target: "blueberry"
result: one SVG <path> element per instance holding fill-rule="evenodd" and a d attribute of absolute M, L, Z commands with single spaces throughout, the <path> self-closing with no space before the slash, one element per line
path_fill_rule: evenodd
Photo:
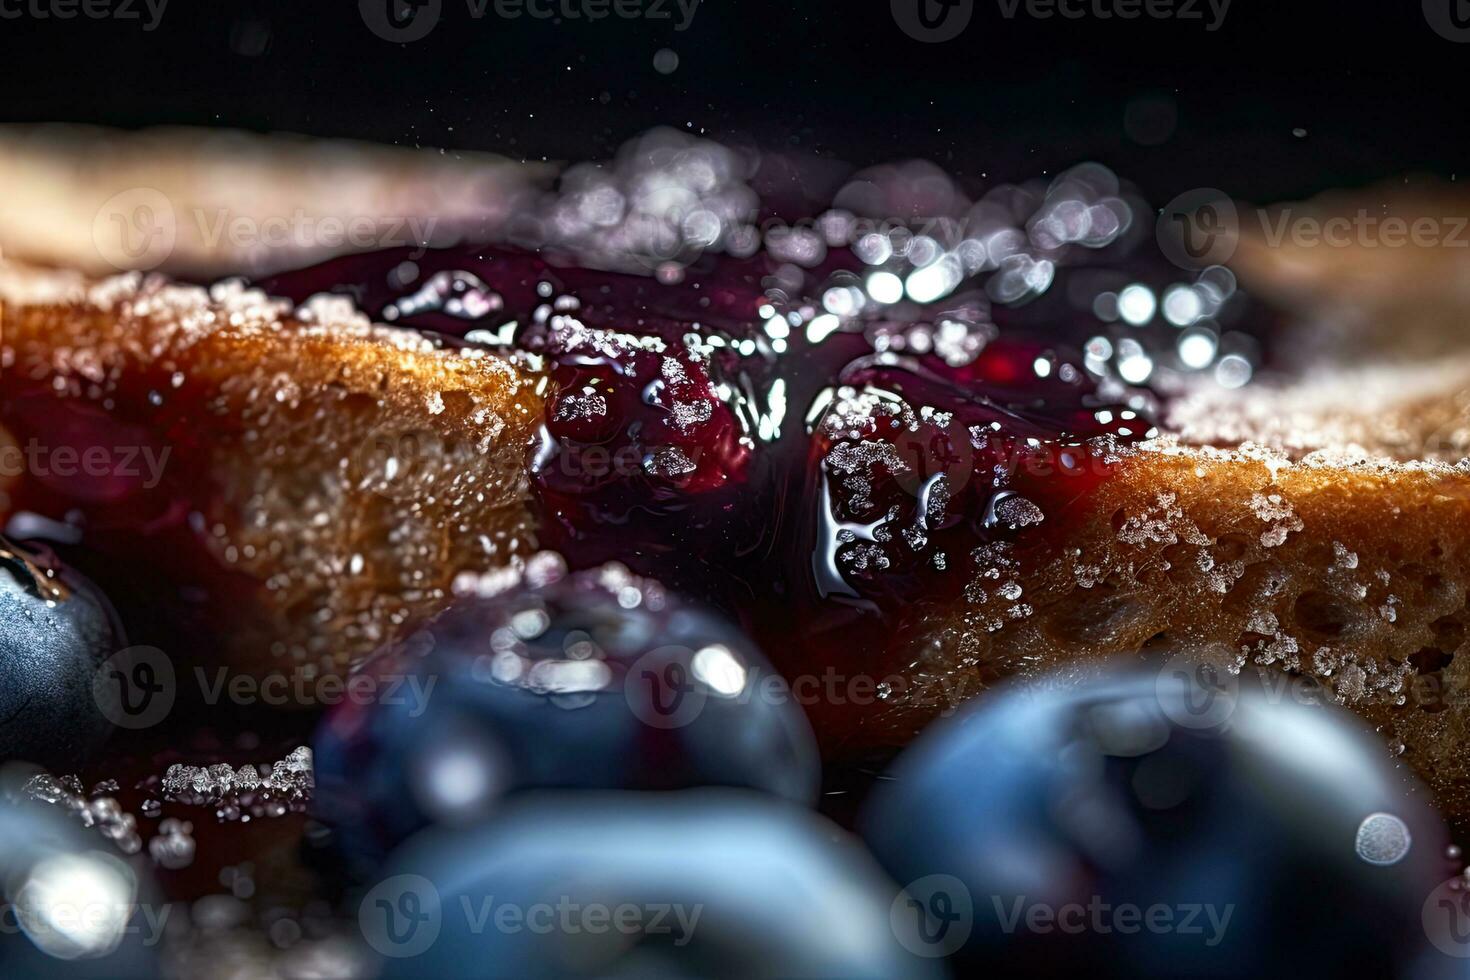
<path fill-rule="evenodd" d="M 807 810 L 744 790 L 694 790 L 669 794 L 613 792 L 525 794 L 487 824 L 465 830 L 434 829 L 408 843 L 354 903 L 363 935 L 385 958 L 386 978 L 411 977 L 901 977 L 937 976 L 936 962 L 908 952 L 890 926 L 890 911 L 898 892 L 856 840 Z"/>
<path fill-rule="evenodd" d="M 467 823 L 479 818 L 506 792 L 524 788 L 587 788 L 665 790 L 711 785 L 753 788 L 804 803 L 815 800 L 820 776 L 814 738 L 803 713 L 761 655 L 734 627 L 665 593 L 661 587 L 613 565 L 568 576 L 554 555 L 541 555 L 530 562 L 525 580 L 498 595 L 468 598 L 431 626 L 426 655 L 390 658 L 378 668 L 381 697 L 351 699 L 325 720 L 315 740 L 318 815 L 336 828 L 349 862 L 370 864 L 410 833 L 431 823 Z M 402 669 L 409 681 L 384 680 Z"/>
<path fill-rule="evenodd" d="M 1053 975 L 1061 969 L 1084 969 L 1091 975 L 1137 977 L 1403 975 L 1427 949 L 1420 915 L 1436 886 L 1453 873 L 1446 860 L 1447 830 L 1406 774 L 1390 765 L 1385 747 L 1336 708 L 1268 695 L 1259 679 L 1167 670 L 1105 675 L 1080 684 L 1068 679 L 1002 689 L 930 729 L 902 755 L 859 819 L 862 831 L 883 865 L 924 903 L 936 942 L 950 941 L 971 970 L 1003 969 L 1006 975 Z"/>
<path fill-rule="evenodd" d="M 111 842 L 73 820 L 69 814 L 45 804 L 0 800 L 0 898 L 4 904 L 0 932 L 0 975 L 10 980 L 39 980 L 61 976 L 83 980 L 142 980 L 160 975 L 155 952 L 164 916 L 149 883 L 136 864 L 125 861 Z"/>
<path fill-rule="evenodd" d="M 96 588 L 45 551 L 26 549 L 0 537 L 0 760 L 23 760 L 49 766 L 75 766 L 103 743 L 112 727 L 94 695 L 94 680 L 104 659 L 124 645 L 112 610 Z"/>

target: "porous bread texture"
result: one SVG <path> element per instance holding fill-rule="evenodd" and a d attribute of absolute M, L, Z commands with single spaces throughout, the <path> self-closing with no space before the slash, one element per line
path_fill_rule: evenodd
<path fill-rule="evenodd" d="M 0 264 L 0 397 L 19 379 L 47 381 L 56 397 L 111 406 L 151 387 L 164 403 L 187 404 L 181 425 L 204 458 L 205 479 L 189 502 L 195 538 L 219 566 L 247 584 L 244 594 L 215 597 L 231 609 L 228 655 L 253 671 L 298 670 L 308 674 L 345 667 L 392 639 L 399 630 L 446 605 L 455 573 L 496 568 L 531 548 L 533 530 L 525 465 L 526 447 L 540 420 L 542 381 L 481 350 L 448 350 L 416 332 L 372 325 L 344 299 L 318 299 L 299 309 L 228 281 L 207 291 L 132 274 L 102 281 Z"/>
<path fill-rule="evenodd" d="M 1090 494 L 1007 546 L 977 550 L 975 579 L 965 602 L 917 630 L 930 639 L 913 650 L 918 673 L 909 701 L 936 709 L 955 704 L 1003 678 L 1089 669 L 1105 657 L 1145 657 L 1156 663 L 1173 656 L 1262 672 L 1278 695 L 1345 705 L 1361 715 L 1383 735 L 1390 750 L 1427 782 L 1450 817 L 1470 821 L 1470 636 L 1470 461 L 1454 457 L 1470 428 L 1466 382 L 1470 370 L 1464 366 L 1421 371 L 1398 408 L 1364 397 L 1356 410 L 1308 385 L 1237 393 L 1215 400 L 1216 415 L 1208 424 L 1211 436 L 1255 436 L 1278 445 L 1198 446 L 1170 436 L 1121 450 L 1118 471 Z M 1201 435 L 1209 412 L 1190 412 Z M 1423 382 L 1435 378 L 1446 384 L 1435 391 Z"/>

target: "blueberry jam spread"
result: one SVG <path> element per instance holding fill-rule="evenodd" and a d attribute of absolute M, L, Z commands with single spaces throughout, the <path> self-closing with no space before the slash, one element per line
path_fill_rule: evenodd
<path fill-rule="evenodd" d="M 193 904 L 170 929 L 168 968 L 183 977 L 238 963 L 239 975 L 394 976 L 367 949 L 396 959 L 358 909 L 417 912 L 375 880 L 386 868 L 433 874 L 448 902 L 487 882 L 532 902 L 572 833 L 612 888 L 695 904 L 716 881 L 705 945 L 668 954 L 701 975 L 739 950 L 737 974 L 928 976 L 937 963 L 890 944 L 889 854 L 868 854 L 833 823 L 852 827 L 879 767 L 936 712 L 905 689 L 928 662 L 963 660 L 973 636 L 1034 614 L 1011 570 L 1021 546 L 1065 541 L 1070 513 L 1119 468 L 1126 446 L 1156 436 L 1165 400 L 1199 381 L 1237 388 L 1272 361 L 1262 342 L 1272 324 L 1221 265 L 1186 269 L 1163 254 L 1148 204 L 1101 165 L 1084 165 L 1047 179 L 978 191 L 920 163 L 874 168 L 839 182 L 772 155 L 756 163 L 717 145 L 661 133 L 604 167 L 575 166 L 497 242 L 350 255 L 250 284 L 298 309 L 291 327 L 166 348 L 188 324 L 143 325 L 165 357 L 125 349 L 104 371 L 42 329 L 9 343 L 0 395 L 0 453 L 26 455 L 31 479 L 0 481 L 0 599 L 14 607 L 0 640 L 19 672 L 0 693 L 0 743 L 34 765 L 0 767 L 0 829 L 22 809 L 74 852 L 100 840 L 137 871 L 137 895 Z M 493 415 L 517 434 L 496 462 L 443 454 L 435 439 L 369 445 L 390 489 L 358 477 L 364 435 L 456 416 Z M 465 975 L 493 942 L 501 968 L 557 955 L 511 933 L 482 934 L 445 915 L 444 937 L 408 975 Z M 270 347 L 288 332 L 320 339 L 342 323 L 357 346 L 305 382 Z M 429 381 L 445 348 L 505 385 L 390 389 L 395 374 Z M 458 501 L 495 497 L 472 515 L 515 514 L 495 542 L 453 541 Z M 57 469 L 100 445 L 129 450 L 132 475 Z M 833 908 L 873 947 L 826 943 Z M 233 280 L 208 299 L 231 316 L 255 316 L 220 300 L 247 295 Z M 337 380 L 353 371 L 379 385 L 334 399 Z M 153 975 L 153 950 L 121 946 L 142 959 L 112 975 Z M 965 603 L 988 617 L 959 630 L 943 625 Z M 393 332 L 333 317 L 347 304 Z M 940 819 L 952 802 L 916 797 L 907 802 Z M 1039 786 L 1052 770 L 1045 755 L 1023 758 Z M 812 915 L 823 888 L 853 900 Z M 754 945 L 743 930 L 756 917 L 772 926 Z M 988 760 L 966 746 L 965 771 L 984 772 Z M 1070 732 L 1071 705 L 1046 724 Z"/>
<path fill-rule="evenodd" d="M 924 658 L 924 617 L 954 599 L 975 577 L 977 552 L 999 567 L 1018 535 L 1047 535 L 1115 464 L 1117 446 L 1153 436 L 1159 394 L 1189 375 L 1212 371 L 1223 385 L 1243 384 L 1259 356 L 1245 297 L 1226 268 L 1185 271 L 1159 255 L 1148 208 L 1103 167 L 1084 165 L 1038 185 L 996 188 L 972 206 L 941 195 L 955 214 L 934 220 L 879 223 L 834 207 L 806 224 L 766 224 L 754 243 L 712 204 L 685 217 L 661 255 L 646 256 L 642 272 L 590 269 L 585 235 L 539 249 L 470 245 L 425 253 L 403 249 L 346 258 L 259 284 L 299 303 L 323 291 L 349 296 L 370 317 L 505 353 L 548 381 L 545 417 L 528 465 L 539 514 L 538 543 L 581 569 L 614 560 L 723 611 L 746 629 L 789 676 L 869 684 L 842 708 L 813 703 L 814 720 L 827 745 L 859 736 L 863 712 L 851 708 L 893 698 L 908 666 Z M 853 184 L 907 215 L 930 201 L 895 202 L 896 188 L 923 185 L 911 175 L 881 173 Z M 596 214 L 618 190 L 599 183 L 568 196 L 620 233 L 626 228 Z M 690 251 L 686 238 L 698 234 L 706 248 Z"/>

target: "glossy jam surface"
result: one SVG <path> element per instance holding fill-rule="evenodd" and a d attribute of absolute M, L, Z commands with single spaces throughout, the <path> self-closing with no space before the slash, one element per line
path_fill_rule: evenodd
<path fill-rule="evenodd" d="M 1001 594 L 1015 586 L 994 573 L 1017 536 L 1062 533 L 1067 511 L 1109 473 L 1117 445 L 1151 436 L 1158 395 L 1142 385 L 1220 363 L 1222 322 L 1243 300 L 1225 269 L 1185 273 L 1151 251 L 1152 243 L 1116 227 L 1109 238 L 1009 252 L 1003 230 L 947 249 L 934 239 L 909 233 L 858 237 L 853 247 L 765 248 L 745 258 L 705 255 L 688 265 L 660 264 L 653 277 L 592 270 L 557 252 L 469 246 L 423 254 L 399 250 L 349 258 L 261 283 L 266 290 L 300 302 L 321 291 L 348 295 L 371 317 L 514 353 L 553 382 L 542 431 L 529 456 L 541 523 L 537 542 L 583 569 L 612 559 L 737 617 L 789 677 L 827 677 L 868 690 L 868 706 L 893 696 L 923 641 L 923 615 L 975 586 L 978 568 L 989 569 Z M 817 697 L 807 704 L 828 744 L 854 737 L 863 724 L 858 698 Z M 1063 211 L 1048 193 L 1026 206 Z"/>

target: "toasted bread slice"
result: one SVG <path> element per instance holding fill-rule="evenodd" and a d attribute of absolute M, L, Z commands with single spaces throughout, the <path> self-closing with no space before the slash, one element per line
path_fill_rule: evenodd
<path fill-rule="evenodd" d="M 1170 419 L 1175 434 L 1116 451 L 1121 461 L 1110 478 L 1007 551 L 981 563 L 966 605 L 924 632 L 948 638 L 944 644 L 914 645 L 919 674 L 909 700 L 942 710 L 1006 677 L 1083 666 L 1111 656 L 1181 657 L 1265 673 L 1280 695 L 1347 705 L 1375 725 L 1395 752 L 1428 782 L 1451 815 L 1470 816 L 1470 649 L 1470 382 L 1470 360 L 1456 365 L 1381 370 L 1201 395 L 1181 402 Z M 996 590 L 991 579 L 1016 582 L 1020 589 Z M 912 724 L 895 705 L 894 724 Z"/>
<path fill-rule="evenodd" d="M 541 418 L 543 381 L 479 350 L 446 350 L 420 334 L 371 325 L 340 298 L 296 310 L 229 282 L 207 292 L 132 275 L 99 282 L 0 266 L 0 422 L 17 443 L 58 428 L 35 412 L 94 407 L 175 448 L 177 463 L 156 488 L 61 484 L 29 473 L 9 485 L 9 506 L 86 519 L 91 537 L 117 531 L 173 577 L 202 582 L 211 623 L 227 623 L 228 653 L 253 669 L 336 670 L 355 661 L 447 604 L 455 575 L 500 567 L 528 551 L 534 534 L 525 476 L 526 449 Z M 1184 655 L 1294 680 L 1284 695 L 1335 701 L 1362 713 L 1433 787 L 1447 812 L 1470 814 L 1470 763 L 1458 749 L 1470 723 L 1470 648 L 1470 362 L 1441 362 L 1200 393 L 1176 401 L 1163 437 L 1117 450 L 1107 478 L 999 551 L 977 554 L 978 576 L 963 605 L 914 624 L 911 681 L 861 737 L 903 741 L 927 718 L 1009 676 L 1036 674 L 1115 656 Z"/>
<path fill-rule="evenodd" d="M 141 574 L 157 568 L 188 591 L 188 601 L 235 661 L 259 673 L 282 667 L 309 673 L 346 666 L 393 638 L 401 627 L 443 607 L 454 572 L 500 567 L 527 549 L 533 536 L 523 456 L 541 415 L 540 380 L 481 350 L 445 349 L 418 333 L 368 324 L 344 299 L 322 300 L 297 309 L 231 282 L 207 291 L 132 274 L 100 281 L 0 264 L 0 423 L 16 447 L 31 447 L 23 473 L 11 475 L 6 511 L 22 509 L 83 523 L 108 554 L 136 554 Z"/>
<path fill-rule="evenodd" d="M 1303 202 L 1280 203 L 1263 209 L 1237 204 L 1238 233 L 1229 262 L 1245 285 L 1281 308 L 1296 311 L 1302 322 L 1286 344 L 1303 365 L 1397 361 L 1420 362 L 1465 349 L 1464 325 L 1470 312 L 1470 195 L 1461 186 L 1435 178 L 1408 176 L 1365 188 L 1333 190 Z"/>
<path fill-rule="evenodd" d="M 334 255 L 394 246 L 436 247 L 495 234 L 518 212 L 524 198 L 550 182 L 556 170 L 549 164 L 528 164 L 481 152 L 439 152 L 352 142 L 178 127 L 126 132 L 79 126 L 0 126 L 0 185 L 8 190 L 0 204 L 0 247 L 5 258 L 99 274 L 152 269 L 207 280 L 227 275 L 260 275 L 321 261 Z"/>

